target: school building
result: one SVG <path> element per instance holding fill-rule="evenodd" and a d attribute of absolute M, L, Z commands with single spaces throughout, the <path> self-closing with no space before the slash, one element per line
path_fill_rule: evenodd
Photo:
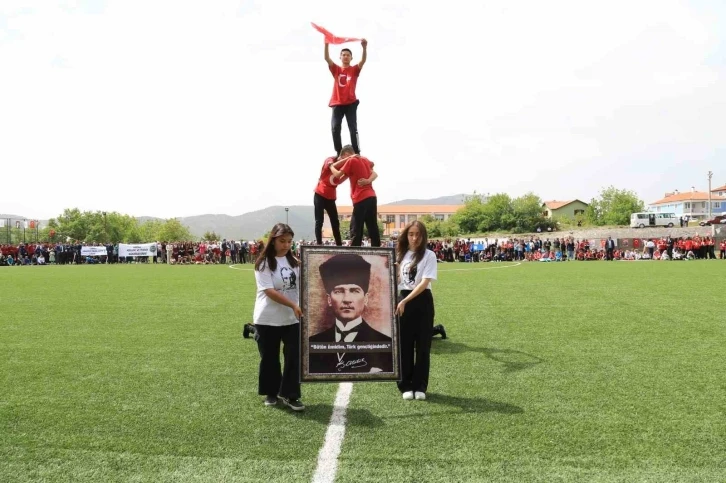
<path fill-rule="evenodd" d="M 381 236 L 396 236 L 405 226 L 408 223 L 430 214 L 434 219 L 442 221 L 448 220 L 452 216 L 465 205 L 379 205 L 377 211 L 378 217 L 381 221 L 384 227 L 384 231 Z M 351 221 L 353 210 L 353 206 L 337 206 L 340 221 Z M 323 236 L 326 238 L 332 238 L 332 232 L 328 218 L 326 214 L 323 230 Z"/>

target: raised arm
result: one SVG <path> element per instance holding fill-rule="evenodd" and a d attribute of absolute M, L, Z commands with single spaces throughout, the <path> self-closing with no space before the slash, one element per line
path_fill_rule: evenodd
<path fill-rule="evenodd" d="M 325 60 L 329 66 L 332 66 L 334 63 L 330 57 L 329 52 L 329 45 L 326 41 L 324 47 L 324 56 Z"/>
<path fill-rule="evenodd" d="M 363 48 L 361 59 L 358 65 L 360 71 L 363 67 L 367 59 L 367 42 L 366 38 L 361 40 L 362 50 Z"/>

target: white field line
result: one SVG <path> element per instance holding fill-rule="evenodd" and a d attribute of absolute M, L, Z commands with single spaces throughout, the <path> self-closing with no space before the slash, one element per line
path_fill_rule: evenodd
<path fill-rule="evenodd" d="M 324 444 L 320 451 L 318 456 L 317 467 L 313 477 L 313 483 L 331 483 L 335 481 L 338 463 L 338 457 L 340 453 L 345 433 L 346 413 L 352 391 L 353 386 L 351 382 L 340 383 L 337 393 L 330 422 L 327 429 Z"/>

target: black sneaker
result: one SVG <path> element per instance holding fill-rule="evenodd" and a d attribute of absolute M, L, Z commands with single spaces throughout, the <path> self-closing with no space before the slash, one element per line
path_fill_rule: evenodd
<path fill-rule="evenodd" d="M 250 338 L 250 334 L 255 332 L 255 327 L 251 324 L 245 324 L 243 328 L 243 337 L 247 339 L 248 338 Z"/>
<path fill-rule="evenodd" d="M 264 401 L 264 405 L 267 406 L 273 406 L 277 404 L 278 400 L 276 396 L 267 396 Z"/>
<path fill-rule="evenodd" d="M 295 399 L 281 398 L 283 403 L 284 404 L 289 407 L 294 411 L 302 411 L 306 408 L 305 407 L 299 399 Z"/>

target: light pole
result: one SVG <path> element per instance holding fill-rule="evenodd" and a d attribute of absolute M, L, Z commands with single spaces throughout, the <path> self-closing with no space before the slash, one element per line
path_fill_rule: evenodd
<path fill-rule="evenodd" d="M 24 245 L 26 243 L 26 239 L 25 234 L 27 227 L 28 223 L 27 220 L 24 219 L 23 226 L 23 241 Z"/>
<path fill-rule="evenodd" d="M 713 171 L 709 171 L 708 174 L 708 218 L 710 221 L 711 217 L 711 178 L 713 178 Z"/>
<path fill-rule="evenodd" d="M 289 215 L 288 217 L 289 212 L 289 208 L 287 207 L 285 208 L 286 216 L 286 224 L 289 224 Z"/>

